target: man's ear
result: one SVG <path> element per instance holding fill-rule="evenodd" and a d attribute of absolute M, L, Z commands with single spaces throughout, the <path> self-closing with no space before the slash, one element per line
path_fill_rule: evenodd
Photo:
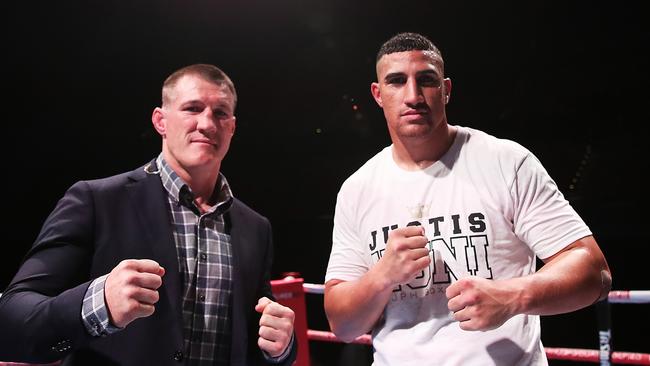
<path fill-rule="evenodd" d="M 157 107 L 153 110 L 152 115 L 152 117 L 151 117 L 153 125 L 155 129 L 162 137 L 166 137 L 166 122 L 164 114 L 164 112 L 161 107 Z"/>
<path fill-rule="evenodd" d="M 445 104 L 449 103 L 451 93 L 452 85 L 451 80 L 450 78 L 447 78 L 443 79 L 443 84 L 444 102 Z"/>
<path fill-rule="evenodd" d="M 383 108 L 383 104 L 380 91 L 379 84 L 378 82 L 375 82 L 371 83 L 371 93 L 376 102 L 379 106 Z"/>
<path fill-rule="evenodd" d="M 234 116 L 232 117 L 233 121 L 231 129 L 231 135 L 234 135 L 236 128 L 236 117 Z"/>

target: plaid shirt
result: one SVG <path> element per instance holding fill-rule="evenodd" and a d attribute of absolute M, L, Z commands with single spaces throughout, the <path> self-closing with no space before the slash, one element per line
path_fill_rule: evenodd
<path fill-rule="evenodd" d="M 221 173 L 213 194 L 216 204 L 203 215 L 193 201 L 194 197 L 188 185 L 170 168 L 160 155 L 157 160 L 163 185 L 167 191 L 180 270 L 183 277 L 183 309 L 185 349 L 187 357 L 186 365 L 230 365 L 230 326 L 229 307 L 232 290 L 232 281 L 233 275 L 230 236 L 226 231 L 223 215 L 231 206 L 233 199 L 231 191 L 225 178 Z"/>
<path fill-rule="evenodd" d="M 220 173 L 215 191 L 216 203 L 208 212 L 201 214 L 198 207 L 193 203 L 194 196 L 189 188 L 164 160 L 161 153 L 156 161 L 160 171 L 161 182 L 168 193 L 168 200 L 179 263 L 180 272 L 183 278 L 183 310 L 186 365 L 228 365 L 230 361 L 230 327 L 229 307 L 232 290 L 232 257 L 230 235 L 226 233 L 223 216 L 231 205 L 233 200 L 231 191 L 225 177 Z M 104 289 L 105 275 L 92 282 L 85 296 L 82 309 L 82 317 L 89 334 L 96 336 L 105 336 L 121 329 L 110 325 L 104 301 Z"/>

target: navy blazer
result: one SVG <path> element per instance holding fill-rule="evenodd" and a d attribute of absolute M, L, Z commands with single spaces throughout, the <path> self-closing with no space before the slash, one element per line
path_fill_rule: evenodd
<path fill-rule="evenodd" d="M 63 365 L 183 365 L 182 279 L 179 270 L 175 243 L 173 237 L 166 192 L 158 175 L 147 174 L 142 167 L 130 172 L 103 179 L 78 182 L 69 189 L 45 222 L 37 239 L 14 278 L 0 299 L 0 361 L 47 362 L 63 359 Z M 231 236 L 234 274 L 231 308 L 232 327 L 231 365 L 257 365 L 267 363 L 257 345 L 259 314 L 253 308 L 262 295 L 273 299 L 269 282 L 273 250 L 270 222 L 235 198 L 232 206 L 224 216 L 227 230 Z M 123 330 L 105 337 L 91 337 L 81 321 L 82 300 L 92 280 L 109 272 L 123 259 L 146 259 L 157 261 L 166 271 L 159 291 L 160 297 L 153 315 L 135 320 Z M 296 341 L 289 357 L 283 364 L 289 366 L 296 357 Z"/>

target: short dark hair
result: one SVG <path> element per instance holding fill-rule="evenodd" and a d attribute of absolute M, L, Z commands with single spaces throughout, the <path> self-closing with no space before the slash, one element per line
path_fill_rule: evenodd
<path fill-rule="evenodd" d="M 430 51 L 434 53 L 442 59 L 442 55 L 438 48 L 433 43 L 433 42 L 423 35 L 416 33 L 404 32 L 396 35 L 391 38 L 382 45 L 377 54 L 376 61 L 377 62 L 385 55 L 398 52 L 413 51 L 413 50 Z"/>
<path fill-rule="evenodd" d="M 168 91 L 175 86 L 178 81 L 184 76 L 189 75 L 199 76 L 205 80 L 220 86 L 226 86 L 232 94 L 236 105 L 237 100 L 237 96 L 234 84 L 227 74 L 217 67 L 209 64 L 194 64 L 192 65 L 186 66 L 174 72 L 164 81 L 162 89 L 162 102 L 164 106 L 169 100 Z"/>

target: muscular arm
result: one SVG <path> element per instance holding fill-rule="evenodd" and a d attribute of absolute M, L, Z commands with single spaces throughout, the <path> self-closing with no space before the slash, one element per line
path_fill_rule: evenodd
<path fill-rule="evenodd" d="M 589 236 L 574 242 L 556 254 L 544 260 L 545 264 L 541 269 L 532 275 L 511 279 L 494 281 L 473 277 L 464 278 L 448 287 L 449 309 L 454 312 L 454 316 L 460 323 L 461 328 L 467 330 L 486 330 L 498 327 L 511 317 L 518 314 L 550 315 L 574 311 L 592 304 L 597 301 L 605 298 L 611 287 L 611 275 L 606 261 L 594 238 Z"/>
<path fill-rule="evenodd" d="M 573 243 L 558 253 L 544 260 L 545 264 L 538 272 L 522 280 L 529 282 L 529 295 L 522 312 L 530 314 L 549 315 L 574 311 L 606 298 L 611 286 L 611 274 L 607 263 L 593 236 L 588 236 Z"/>
<path fill-rule="evenodd" d="M 331 329 L 340 339 L 346 342 L 350 342 L 359 336 L 368 332 L 378 320 L 391 296 L 392 290 L 397 284 L 406 282 L 414 277 L 416 273 L 429 265 L 430 261 L 428 249 L 423 246 L 428 242 L 421 227 L 407 227 L 391 231 L 384 255 L 375 266 L 357 280 L 353 281 L 330 280 L 325 285 L 324 306 Z"/>
<path fill-rule="evenodd" d="M 392 289 L 375 280 L 375 275 L 369 272 L 357 281 L 330 280 L 325 285 L 324 307 L 328 318 L 331 330 L 344 342 L 350 342 L 359 336 L 368 332 L 380 317 L 390 297 Z"/>

